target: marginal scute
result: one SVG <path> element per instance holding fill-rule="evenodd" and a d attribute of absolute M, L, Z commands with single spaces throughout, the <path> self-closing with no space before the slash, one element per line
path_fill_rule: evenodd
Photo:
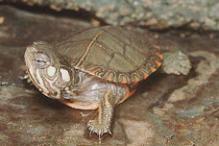
<path fill-rule="evenodd" d="M 129 78 L 128 74 L 123 73 L 119 73 L 118 78 L 118 82 L 123 83 L 129 83 L 130 82 L 130 78 Z"/>
<path fill-rule="evenodd" d="M 139 69 L 137 72 L 138 75 L 140 80 L 146 79 L 144 77 L 144 72 L 143 74 L 142 69 Z"/>
<path fill-rule="evenodd" d="M 142 69 L 142 71 L 144 75 L 144 79 L 145 79 L 150 75 L 146 73 L 145 73 Z"/>
<path fill-rule="evenodd" d="M 157 52 L 155 53 L 156 55 L 157 56 L 161 59 L 159 60 L 163 60 L 163 54 L 160 53 L 162 52 Z"/>
<path fill-rule="evenodd" d="M 131 80 L 134 82 L 138 82 L 140 80 L 140 76 L 136 73 L 132 73 L 131 76 Z"/>
<path fill-rule="evenodd" d="M 157 69 L 153 67 L 151 67 L 150 70 L 151 73 L 155 72 Z"/>
<path fill-rule="evenodd" d="M 101 70 L 96 72 L 95 71 L 96 76 L 97 76 L 102 78 L 104 76 L 104 72 Z"/>
<path fill-rule="evenodd" d="M 155 63 L 158 68 L 161 64 L 162 63 L 158 61 L 156 60 L 155 59 Z"/>
<path fill-rule="evenodd" d="M 110 72 L 106 72 L 104 75 L 104 79 L 105 78 L 110 81 L 113 80 L 114 76 L 115 78 L 115 72 L 113 71 L 108 71 Z"/>

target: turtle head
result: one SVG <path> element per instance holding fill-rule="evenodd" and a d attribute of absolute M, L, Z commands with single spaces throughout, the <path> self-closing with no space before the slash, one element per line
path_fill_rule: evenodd
<path fill-rule="evenodd" d="M 34 85 L 45 95 L 49 97 L 58 99 L 61 98 L 61 93 L 63 90 L 71 85 L 73 78 L 73 72 L 67 65 L 60 62 L 60 57 L 55 54 L 53 50 L 53 46 L 45 42 L 35 42 L 30 46 L 28 46 L 25 52 L 24 56 L 28 75 Z"/>

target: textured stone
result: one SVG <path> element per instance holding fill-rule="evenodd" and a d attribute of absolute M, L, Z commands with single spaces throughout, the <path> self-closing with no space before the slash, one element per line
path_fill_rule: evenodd
<path fill-rule="evenodd" d="M 211 30 L 219 30 L 219 13 L 218 15 L 219 4 L 217 0 L 161 0 L 118 0 L 92 0 L 94 1 L 86 0 L 26 0 L 22 0 L 23 2 L 32 6 L 33 5 L 47 6 L 55 10 L 59 11 L 64 9 L 77 11 L 82 10 L 87 10 L 85 11 L 95 14 L 99 18 L 105 21 L 106 23 L 114 25 L 121 25 L 133 23 L 138 25 L 145 26 L 158 29 L 163 29 L 171 27 L 188 27 L 194 29 L 199 29 L 199 28 Z M 20 0 L 4 0 L 7 1 L 20 2 Z"/>
<path fill-rule="evenodd" d="M 169 74 L 173 74 L 180 75 L 180 74 L 184 75 L 188 75 L 192 66 L 191 67 L 191 63 L 187 55 L 182 52 L 178 50 L 173 52 L 168 52 L 164 53 L 164 59 L 162 67 L 162 69 L 165 73 Z"/>
<path fill-rule="evenodd" d="M 197 96 L 195 96 L 202 86 L 203 84 L 207 84 L 209 80 L 209 79 L 219 68 L 219 58 L 213 54 L 208 52 L 202 51 L 196 51 L 198 52 L 193 52 L 190 54 L 194 57 L 202 57 L 206 59 L 201 61 L 200 62 L 197 67 L 196 72 L 198 74 L 196 77 L 189 80 L 188 79 L 188 84 L 176 90 L 171 94 L 169 99 L 168 100 L 168 101 L 173 102 L 194 98 Z"/>

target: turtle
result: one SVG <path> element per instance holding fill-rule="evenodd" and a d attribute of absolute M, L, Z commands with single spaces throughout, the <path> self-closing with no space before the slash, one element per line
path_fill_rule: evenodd
<path fill-rule="evenodd" d="M 41 93 L 50 98 L 55 99 L 73 108 L 83 110 L 97 110 L 98 114 L 95 118 L 88 121 L 87 126 L 89 131 L 98 135 L 101 136 L 106 133 L 112 134 L 111 129 L 115 106 L 123 102 L 134 94 L 141 81 L 144 80 L 161 66 L 163 59 L 163 54 L 159 48 L 149 44 L 146 39 L 134 31 L 131 31 L 124 27 L 118 26 L 103 26 L 99 27 L 86 29 L 63 41 L 54 43 L 49 43 L 42 41 L 34 42 L 26 48 L 24 56 L 28 75 L 33 84 Z"/>

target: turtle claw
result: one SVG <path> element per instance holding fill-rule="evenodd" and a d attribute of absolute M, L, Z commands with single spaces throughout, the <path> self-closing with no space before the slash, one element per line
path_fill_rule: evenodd
<path fill-rule="evenodd" d="M 112 134 L 111 130 L 110 129 L 108 132 L 111 136 Z"/>
<path fill-rule="evenodd" d="M 98 135 L 99 139 L 100 139 L 100 138 L 103 134 L 108 133 L 111 135 L 112 133 L 108 125 L 106 125 L 102 123 L 100 123 L 96 120 L 91 120 L 87 123 L 89 124 L 87 125 L 90 132 L 90 133 L 94 133 Z"/>
<path fill-rule="evenodd" d="M 94 132 L 89 129 L 89 135 L 90 137 L 93 133 Z"/>

